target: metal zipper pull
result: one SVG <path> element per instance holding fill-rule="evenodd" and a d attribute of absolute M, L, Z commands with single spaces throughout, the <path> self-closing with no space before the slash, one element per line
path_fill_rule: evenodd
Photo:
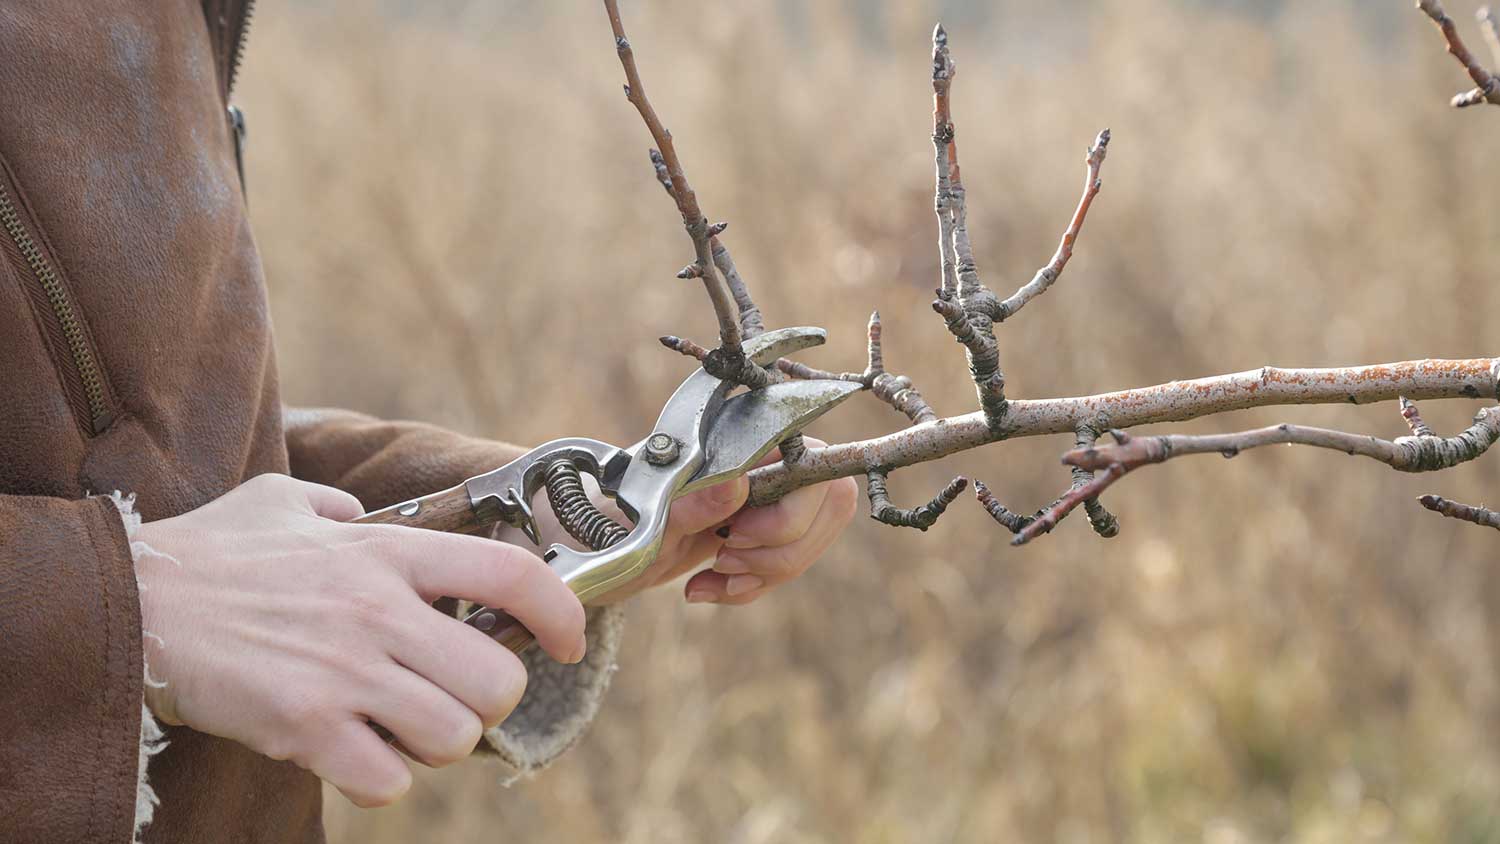
<path fill-rule="evenodd" d="M 228 105 L 227 110 L 233 137 L 236 165 L 243 195 L 248 206 L 248 191 L 245 172 L 245 157 L 247 138 L 247 129 L 245 116 L 242 110 L 236 105 Z"/>

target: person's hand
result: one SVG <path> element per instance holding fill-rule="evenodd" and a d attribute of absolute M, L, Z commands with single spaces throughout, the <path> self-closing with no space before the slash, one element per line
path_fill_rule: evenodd
<path fill-rule="evenodd" d="M 500 723 L 519 702 L 527 677 L 518 657 L 483 634 L 428 605 L 442 595 L 464 598 L 504 609 L 524 623 L 553 658 L 572 663 L 584 657 L 584 611 L 574 595 L 540 559 L 524 549 L 487 539 L 386 525 L 342 525 L 363 512 L 358 500 L 341 491 L 276 475 L 262 475 L 195 511 L 142 525 L 134 538 L 146 545 L 137 562 L 148 674 L 165 686 L 146 688 L 147 704 L 159 719 L 235 740 L 274 759 L 287 759 L 314 772 L 360 806 L 386 805 L 406 792 L 412 777 L 402 757 L 372 730 L 369 720 L 388 728 L 412 756 L 431 766 L 445 765 L 466 757 L 480 740 L 482 729 Z"/>
<path fill-rule="evenodd" d="M 670 581 L 712 559 L 713 567 L 696 573 L 684 585 L 687 601 L 743 605 L 805 572 L 849 524 L 856 510 L 858 491 L 854 480 L 845 478 L 797 490 L 766 507 L 744 508 L 749 492 L 748 478 L 742 477 L 683 496 L 672 504 L 661 552 L 647 571 L 628 585 L 604 597 L 603 603 L 613 602 L 650 587 Z M 781 459 L 774 449 L 761 465 Z M 815 447 L 827 444 L 807 436 L 807 445 Z"/>

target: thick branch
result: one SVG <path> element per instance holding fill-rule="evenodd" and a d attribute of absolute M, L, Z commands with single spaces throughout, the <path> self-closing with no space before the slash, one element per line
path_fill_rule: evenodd
<path fill-rule="evenodd" d="M 1476 506 L 1459 503 L 1436 495 L 1428 494 L 1419 497 L 1418 500 L 1423 507 L 1447 517 L 1466 521 L 1500 530 L 1500 514 L 1483 506 Z"/>
<path fill-rule="evenodd" d="M 1448 16 L 1439 0 L 1418 0 L 1416 6 L 1437 25 L 1446 43 L 1448 52 L 1458 60 L 1476 86 L 1469 91 L 1455 95 L 1450 104 L 1460 108 L 1485 103 L 1500 105 L 1500 79 L 1482 66 L 1469 50 L 1459 35 L 1453 19 Z M 1487 14 L 1487 10 L 1481 10 L 1480 17 L 1482 27 L 1488 27 L 1491 33 L 1494 26 L 1493 19 Z"/>
<path fill-rule="evenodd" d="M 616 43 L 617 53 L 627 79 L 625 90 L 628 99 L 641 115 L 658 149 L 668 177 L 663 183 L 675 201 L 695 251 L 696 263 L 718 319 L 720 340 L 726 359 L 732 363 L 736 356 L 743 360 L 741 348 L 741 330 L 737 307 L 727 285 L 720 276 L 713 259 L 707 218 L 703 214 L 678 158 L 670 133 L 662 123 L 648 100 L 636 66 L 631 46 L 624 31 L 616 0 L 603 0 Z"/>
<path fill-rule="evenodd" d="M 1273 367 L 1090 396 L 1035 400 L 1010 400 L 1004 424 L 992 431 L 981 412 L 945 418 L 876 438 L 810 449 L 794 469 L 776 465 L 751 472 L 752 503 L 767 503 L 803 486 L 865 472 L 868 457 L 877 465 L 892 469 L 933 460 L 999 440 L 1075 431 L 1080 423 L 1122 428 L 1189 420 L 1219 413 L 1256 407 L 1302 404 L 1365 404 L 1394 400 L 1403 395 L 1413 400 L 1496 397 L 1500 358 L 1481 358 L 1462 360 L 1424 360 L 1355 367 L 1316 369 L 1285 369 Z"/>

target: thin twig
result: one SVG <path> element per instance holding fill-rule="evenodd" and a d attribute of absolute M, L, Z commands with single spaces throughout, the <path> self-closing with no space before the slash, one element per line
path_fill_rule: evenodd
<path fill-rule="evenodd" d="M 1111 136 L 1110 130 L 1106 128 L 1100 132 L 1086 154 L 1087 173 L 1083 194 L 1051 260 L 1037 272 L 1029 282 L 999 304 L 997 319 L 1001 321 L 1013 315 L 1034 298 L 1045 292 L 1058 279 L 1073 253 L 1073 248 L 1092 203 L 1102 186 L 1100 174 Z"/>
<path fill-rule="evenodd" d="M 694 248 L 697 265 L 717 318 L 723 359 L 731 366 L 744 359 L 741 343 L 741 330 L 737 307 L 727 285 L 716 270 L 711 251 L 708 220 L 703 214 L 678 158 L 670 132 L 665 128 L 648 99 L 636 65 L 632 49 L 624 30 L 616 0 L 603 0 L 614 37 L 618 56 L 626 76 L 625 93 L 642 117 L 659 151 L 667 176 L 663 183 L 674 199 Z"/>
<path fill-rule="evenodd" d="M 987 486 L 982 481 L 974 481 L 975 497 L 995 521 L 1014 534 L 1018 534 L 1034 521 L 1035 516 L 1027 516 L 1016 513 L 1003 506 L 994 496 Z"/>
<path fill-rule="evenodd" d="M 1486 5 L 1479 8 L 1476 13 L 1476 18 L 1480 26 L 1482 34 L 1490 50 L 1493 64 L 1500 68 L 1500 21 L 1490 6 Z"/>
<path fill-rule="evenodd" d="M 953 250 L 953 218 L 951 206 L 950 175 L 948 149 L 953 137 L 953 127 L 950 116 L 949 92 L 955 67 L 947 49 L 947 33 L 940 22 L 933 31 L 932 80 L 934 93 L 933 134 L 935 161 L 935 187 L 934 209 L 938 220 L 940 264 L 941 273 L 939 291 L 940 296 L 945 293 L 956 296 L 957 288 L 956 260 Z"/>
<path fill-rule="evenodd" d="M 1134 437 L 1122 431 L 1111 431 L 1117 442 L 1112 445 L 1098 445 L 1070 452 L 1063 457 L 1063 463 L 1097 471 L 1119 463 L 1128 470 L 1187 454 L 1216 453 L 1226 457 L 1234 457 L 1244 450 L 1273 444 L 1297 444 L 1340 451 L 1352 456 L 1369 457 L 1402 472 L 1424 472 L 1445 469 L 1472 460 L 1486 451 L 1500 435 L 1500 407 L 1485 407 L 1477 413 L 1471 426 L 1454 437 L 1400 437 L 1393 441 L 1366 435 L 1300 425 L 1282 424 L 1241 432 L 1210 435 L 1166 435 Z"/>
<path fill-rule="evenodd" d="M 1500 106 L 1500 79 L 1482 66 L 1469 50 L 1458 33 L 1456 25 L 1438 0 L 1418 0 L 1417 7 L 1435 23 L 1443 35 L 1448 50 L 1463 66 L 1476 87 L 1453 97 L 1451 101 L 1452 106 L 1461 108 L 1488 102 Z M 1481 15 L 1481 22 L 1486 21 L 1488 17 Z M 1493 22 L 1488 25 L 1493 29 Z"/>
<path fill-rule="evenodd" d="M 1013 544 L 1023 544 L 1043 532 L 1088 497 L 1096 497 L 1126 473 L 1140 467 L 1188 454 L 1216 453 L 1231 458 L 1248 449 L 1275 444 L 1298 444 L 1340 451 L 1353 456 L 1370 457 L 1399 471 L 1422 472 L 1445 469 L 1474 459 L 1485 452 L 1500 436 L 1500 406 L 1481 409 L 1468 429 L 1454 437 L 1403 437 L 1393 441 L 1334 430 L 1287 424 L 1233 433 L 1213 435 L 1172 435 L 1133 437 L 1120 430 L 1110 431 L 1117 443 L 1078 449 L 1063 456 L 1063 463 L 1103 473 L 1087 484 L 1074 490 L 1046 510 L 1043 516 L 1016 536 Z"/>
<path fill-rule="evenodd" d="M 882 346 L 882 325 L 879 311 L 873 311 L 867 326 L 867 366 L 863 373 L 835 372 L 818 369 L 799 362 L 783 358 L 777 360 L 774 365 L 787 376 L 802 380 L 815 379 L 838 380 L 861 383 L 879 399 L 905 415 L 915 424 L 937 420 L 936 414 L 907 376 L 891 374 L 885 370 Z"/>
<path fill-rule="evenodd" d="M 667 348 L 702 362 L 709 355 L 709 350 L 689 339 L 677 337 L 672 335 L 667 335 L 659 338 L 659 342 Z"/>
<path fill-rule="evenodd" d="M 1447 517 L 1466 521 L 1500 530 L 1500 513 L 1482 506 L 1474 506 L 1457 502 L 1432 494 L 1419 496 L 1418 500 L 1423 507 Z"/>
<path fill-rule="evenodd" d="M 909 418 L 913 425 L 936 420 L 936 414 L 907 376 L 891 374 L 885 370 L 882 343 L 882 325 L 879 311 L 873 311 L 867 326 L 867 367 L 862 377 L 875 396 Z"/>

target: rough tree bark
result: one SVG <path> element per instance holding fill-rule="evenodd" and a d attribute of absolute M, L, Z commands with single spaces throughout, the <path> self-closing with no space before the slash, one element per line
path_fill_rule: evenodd
<path fill-rule="evenodd" d="M 1422 420 L 1415 401 L 1443 399 L 1495 400 L 1500 397 L 1500 358 L 1433 359 L 1337 368 L 1263 368 L 1081 397 L 1019 399 L 1007 397 L 996 328 L 1057 282 L 1070 259 L 1087 216 L 1102 187 L 1101 173 L 1110 141 L 1109 129 L 1102 130 L 1086 152 L 1083 193 L 1051 259 L 1004 300 L 982 282 L 969 233 L 951 100 L 956 70 L 945 29 L 938 24 L 932 37 L 934 200 L 941 270 L 933 309 L 964 352 L 980 409 L 941 419 L 907 377 L 886 371 L 881 345 L 883 327 L 878 312 L 869 319 L 867 364 L 862 372 L 827 372 L 785 359 L 763 368 L 751 364 L 739 349 L 740 338 L 762 331 L 762 316 L 721 240 L 726 223 L 710 225 L 700 211 L 667 132 L 646 97 L 615 0 L 603 0 L 627 80 L 626 95 L 640 113 L 658 148 L 650 151 L 657 178 L 677 205 L 697 256 L 678 277 L 703 279 L 718 318 L 720 346 L 712 350 L 680 337 L 661 337 L 663 345 L 698 360 L 713 375 L 753 387 L 785 378 L 826 378 L 854 381 L 907 418 L 909 427 L 877 438 L 809 449 L 796 442 L 783 444 L 783 461 L 751 472 L 751 504 L 768 504 L 798 488 L 846 476 L 865 475 L 872 518 L 890 525 L 927 530 L 969 484 L 965 477 L 954 478 L 926 504 L 905 510 L 890 503 L 889 477 L 894 470 L 1000 441 L 1048 434 L 1073 433 L 1076 448 L 1063 456 L 1071 482 L 1055 500 L 1028 516 L 1007 509 L 981 481 L 972 483 L 977 501 L 1021 544 L 1048 532 L 1081 503 L 1096 534 L 1106 538 L 1119 534 L 1120 523 L 1098 497 L 1131 470 L 1186 454 L 1214 453 L 1228 456 L 1269 443 L 1308 445 L 1371 458 L 1402 472 L 1425 472 L 1448 468 L 1480 457 L 1500 436 L 1500 407 L 1483 407 L 1469 428 L 1453 437 L 1438 437 Z M 1389 441 L 1366 435 L 1288 424 L 1228 434 L 1131 437 L 1122 428 L 1183 421 L 1246 408 L 1299 404 L 1364 404 L 1396 402 L 1413 435 Z M 1478 87 L 1454 98 L 1453 105 L 1500 104 L 1500 79 L 1480 65 L 1463 43 L 1438 0 L 1419 0 L 1416 6 L 1437 24 L 1449 48 Z M 1448 516 L 1500 528 L 1500 514 L 1430 495 L 1421 497 L 1422 506 Z M 1500 65 L 1500 34 L 1487 8 L 1478 17 Z M 1095 441 L 1107 430 L 1116 442 L 1102 446 Z"/>

